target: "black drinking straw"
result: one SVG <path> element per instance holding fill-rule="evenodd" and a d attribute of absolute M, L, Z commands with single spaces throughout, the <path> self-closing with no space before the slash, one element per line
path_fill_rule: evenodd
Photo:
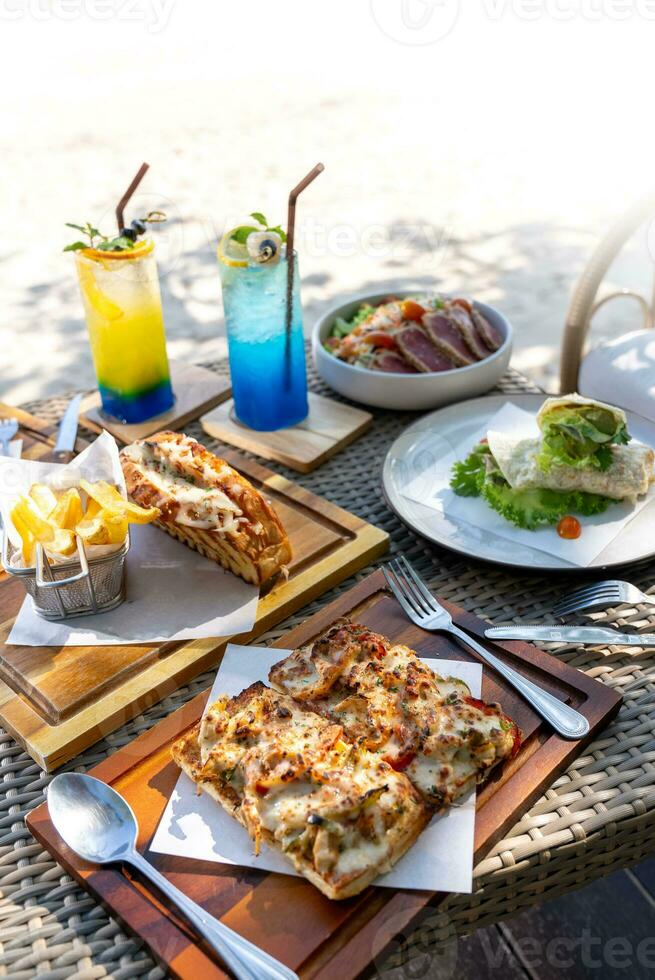
<path fill-rule="evenodd" d="M 149 168 L 149 164 L 144 162 L 141 166 L 117 205 L 115 213 L 118 227 L 119 235 L 124 226 L 124 220 L 123 213 L 127 204 Z"/>
<path fill-rule="evenodd" d="M 300 194 L 324 169 L 323 163 L 317 163 L 313 169 L 290 191 L 288 202 L 287 239 L 286 248 L 287 264 L 286 316 L 285 325 L 285 387 L 289 389 L 291 382 L 291 336 L 293 304 L 294 251 L 295 212 L 297 199 Z"/>

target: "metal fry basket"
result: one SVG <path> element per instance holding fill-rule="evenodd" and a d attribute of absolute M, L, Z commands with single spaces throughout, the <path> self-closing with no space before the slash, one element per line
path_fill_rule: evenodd
<path fill-rule="evenodd" d="M 48 558 L 42 546 L 38 543 L 36 554 L 36 567 L 28 568 L 12 565 L 10 555 L 11 546 L 6 529 L 3 533 L 2 562 L 7 573 L 21 579 L 28 594 L 32 597 L 35 611 L 46 620 L 62 620 L 111 610 L 121 604 L 125 597 L 125 559 L 130 545 L 129 532 L 123 545 L 115 552 L 88 559 L 83 540 L 77 535 L 78 560 L 55 565 Z"/>

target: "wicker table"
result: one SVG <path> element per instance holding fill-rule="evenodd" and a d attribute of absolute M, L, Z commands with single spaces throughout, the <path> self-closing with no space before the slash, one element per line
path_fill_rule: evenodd
<path fill-rule="evenodd" d="M 430 975 L 419 961 L 447 949 L 456 934 L 470 932 L 542 900 L 576 888 L 615 869 L 638 861 L 655 848 L 655 664 L 648 652 L 611 652 L 550 644 L 560 658 L 621 691 L 625 702 L 616 720 L 476 867 L 474 895 L 455 896 L 430 913 L 376 961 L 377 974 L 395 978 Z M 0 860 L 0 974 L 17 978 L 159 977 L 163 975 L 142 946 L 133 940 L 33 841 L 23 821 L 27 812 L 42 802 L 49 777 L 0 729 L 0 762 L 2 777 Z M 556 576 L 521 574 L 473 562 L 426 543 L 405 528 L 384 503 L 378 474 L 389 445 L 414 416 L 377 412 L 374 427 L 364 437 L 311 474 L 302 477 L 275 466 L 282 473 L 391 533 L 392 553 L 402 549 L 439 594 L 492 621 L 546 618 L 562 584 Z M 86 770 L 208 686 L 213 673 L 206 673 L 76 758 L 68 767 Z M 638 607 L 600 614 L 597 620 L 655 630 L 655 617 Z M 353 584 L 352 578 L 265 636 L 261 642 L 269 642 Z M 24 406 L 53 421 L 62 416 L 67 396 Z M 645 590 L 655 578 L 655 561 L 630 568 L 630 579 Z M 501 391 L 514 392 L 536 390 L 519 375 L 511 371 L 502 382 Z M 197 423 L 186 430 L 211 445 Z M 211 366 L 219 373 L 226 373 L 225 362 Z M 325 393 L 321 383 L 312 377 L 313 389 Z"/>

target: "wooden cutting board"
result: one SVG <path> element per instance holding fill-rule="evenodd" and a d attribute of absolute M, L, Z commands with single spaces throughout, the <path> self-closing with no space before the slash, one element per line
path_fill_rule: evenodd
<path fill-rule="evenodd" d="M 56 426 L 13 406 L 0 402 L 0 418 L 15 418 L 19 423 L 19 429 L 14 439 L 23 439 L 22 458 L 47 461 L 52 453 L 57 434 Z M 87 445 L 83 439 L 78 438 L 76 444 L 76 451 L 80 451 Z"/>
<path fill-rule="evenodd" d="M 167 696 L 218 661 L 227 642 L 234 637 L 162 643 L 88 647 L 21 647 L 5 643 L 25 595 L 21 582 L 0 570 L 0 721 L 39 764 L 50 772 L 151 705 Z M 388 549 L 388 534 L 232 450 L 223 456 L 271 500 L 288 533 L 293 552 L 288 581 L 279 582 L 260 596 L 255 627 L 238 642 L 248 642 L 378 557 Z M 23 423 L 32 427 L 19 434 L 31 440 L 27 452 L 35 458 L 47 458 L 52 430 L 41 421 L 20 412 Z"/>
<path fill-rule="evenodd" d="M 171 742 L 201 718 L 207 691 L 90 771 L 119 790 L 132 806 L 140 826 L 138 846 L 152 864 L 203 907 L 298 972 L 305 980 L 349 980 L 382 960 L 383 951 L 397 933 L 406 933 L 411 922 L 443 896 L 422 892 L 371 887 L 358 897 L 342 902 L 330 901 L 303 879 L 151 853 L 148 847 L 179 774 L 169 755 Z M 621 698 L 617 692 L 525 642 L 490 643 L 484 639 L 485 622 L 446 602 L 455 622 L 528 676 L 581 711 L 590 721 L 591 731 L 584 741 L 568 742 L 559 738 L 503 680 L 484 668 L 482 694 L 484 700 L 498 700 L 521 727 L 525 741 L 517 757 L 499 771 L 478 793 L 474 853 L 479 860 L 582 750 L 618 710 Z M 181 978 L 225 976 L 218 965 L 186 928 L 148 890 L 148 885 L 131 880 L 119 870 L 86 865 L 66 847 L 49 820 L 46 803 L 26 818 L 31 832 L 55 856 L 56 860 L 147 945 L 169 974 Z M 384 578 L 379 570 L 275 643 L 276 647 L 293 648 L 309 641 L 344 615 L 417 650 L 424 657 L 472 660 L 450 637 L 427 633 L 409 623 L 395 600 L 386 593 Z"/>

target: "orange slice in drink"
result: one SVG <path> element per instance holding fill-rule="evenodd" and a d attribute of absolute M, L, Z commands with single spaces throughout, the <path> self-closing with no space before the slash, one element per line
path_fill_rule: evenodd
<path fill-rule="evenodd" d="M 95 261 L 107 262 L 120 261 L 132 261 L 142 258 L 151 253 L 154 249 L 155 244 L 152 239 L 143 239 L 136 242 L 132 248 L 121 250 L 123 251 L 110 251 L 92 248 L 88 248 L 80 250 L 80 254 Z"/>
<path fill-rule="evenodd" d="M 107 296 L 102 291 L 98 286 L 95 279 L 93 267 L 80 261 L 78 266 L 80 282 L 83 293 L 90 306 L 102 317 L 107 320 L 112 321 L 119 319 L 123 314 L 123 310 Z"/>

